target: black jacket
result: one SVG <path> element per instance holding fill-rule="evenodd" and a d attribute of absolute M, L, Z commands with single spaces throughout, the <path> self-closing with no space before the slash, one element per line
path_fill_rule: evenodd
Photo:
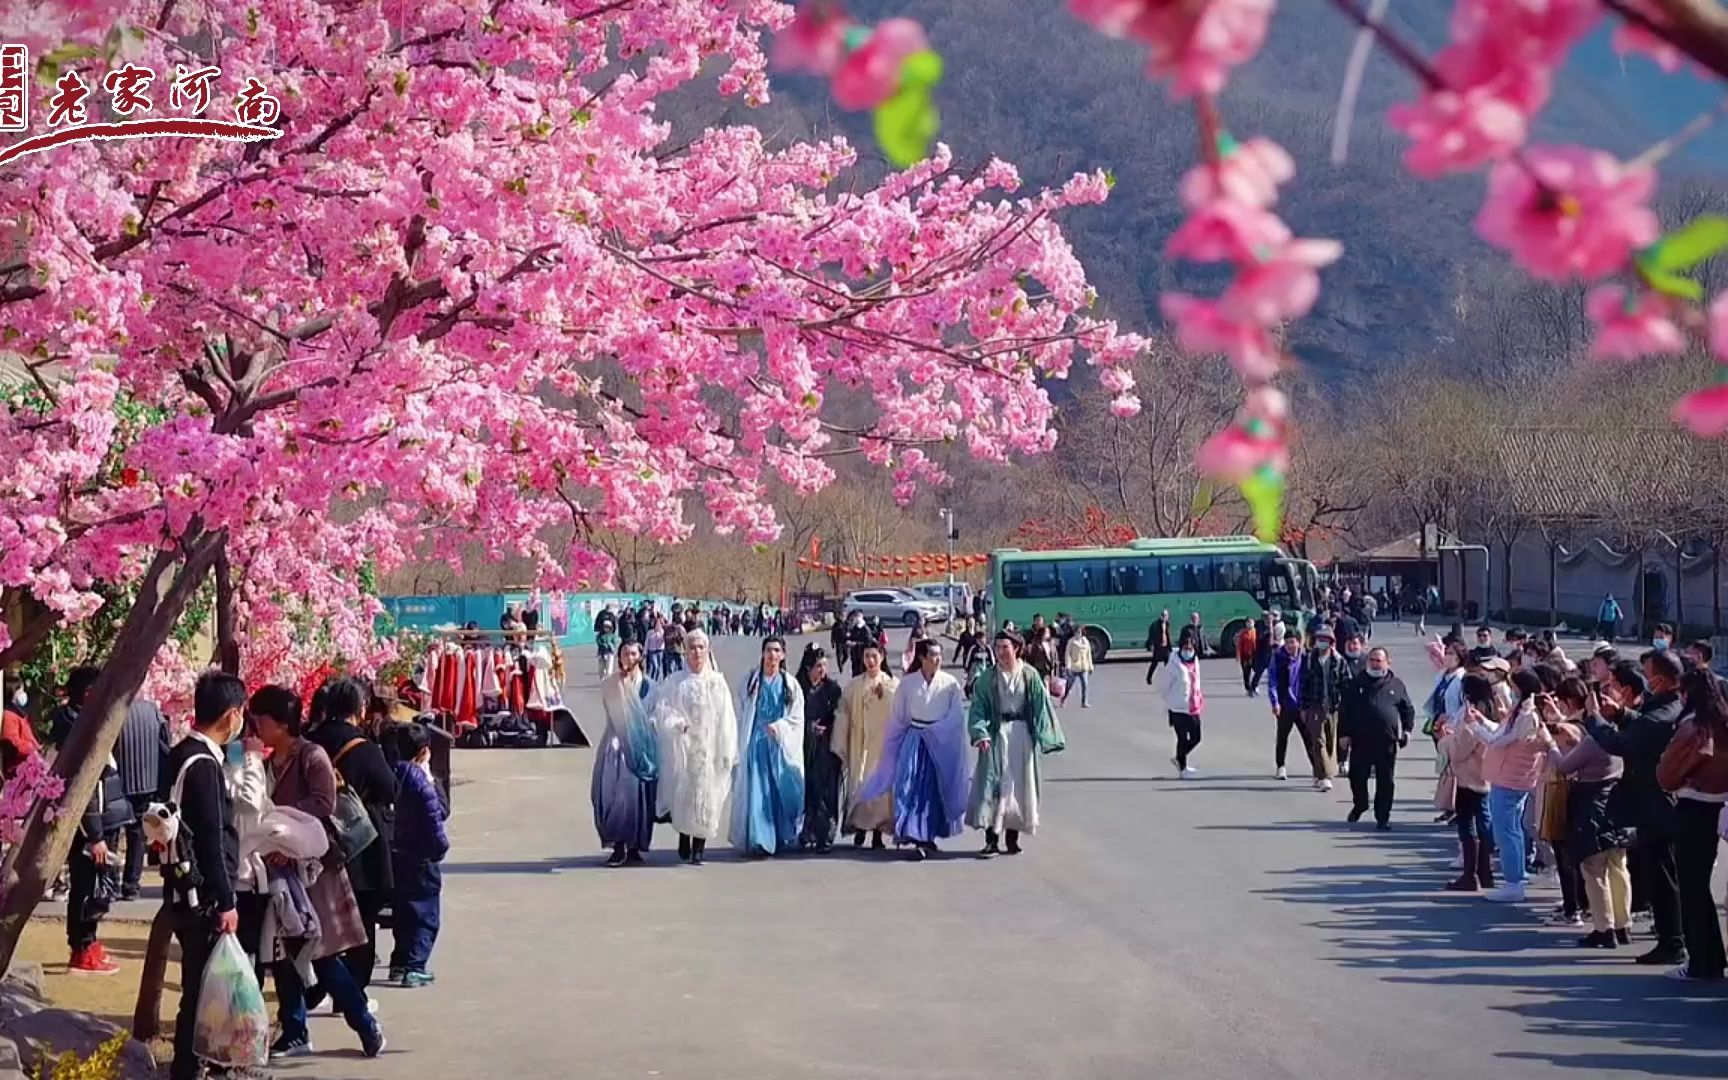
<path fill-rule="evenodd" d="M 1341 696 L 1339 734 L 1361 742 L 1373 743 L 1396 742 L 1414 729 L 1415 710 L 1405 686 L 1399 677 L 1390 673 L 1376 680 L 1363 670 L 1348 681 Z"/>
<path fill-rule="evenodd" d="M 827 750 L 830 746 L 834 724 L 840 704 L 842 689 L 837 680 L 830 676 L 812 686 L 804 686 L 805 745 L 808 752 L 812 750 Z M 815 731 L 819 726 L 822 730 L 820 734 Z"/>
<path fill-rule="evenodd" d="M 1676 730 L 1684 707 L 1679 692 L 1670 691 L 1659 694 L 1646 694 L 1637 715 L 1623 718 L 1621 725 L 1617 727 L 1596 716 L 1585 715 L 1583 723 L 1590 736 L 1608 753 L 1623 758 L 1624 775 L 1613 791 L 1607 809 L 1613 819 L 1662 836 L 1671 832 L 1674 800 L 1659 784 L 1656 777 L 1657 764 Z"/>
<path fill-rule="evenodd" d="M 156 703 L 143 700 L 134 700 L 129 708 L 127 719 L 115 749 L 115 755 L 125 794 L 129 796 L 153 796 L 161 785 L 161 768 L 170 751 L 167 722 Z"/>
<path fill-rule="evenodd" d="M 222 912 L 235 909 L 234 886 L 238 865 L 238 837 L 221 761 L 199 737 L 189 735 L 173 748 L 163 775 L 159 798 L 167 801 L 173 784 L 183 766 L 195 756 L 205 756 L 216 764 L 195 763 L 186 771 L 178 813 L 183 827 L 190 832 L 192 857 L 199 878 L 198 891 L 200 907 Z M 173 889 L 168 890 L 171 902 L 179 902 Z"/>
<path fill-rule="evenodd" d="M 1616 818 L 1613 794 L 1620 781 L 1616 779 L 1599 781 L 1571 781 L 1567 790 L 1566 842 L 1571 856 L 1579 861 L 1616 847 L 1630 847 L 1635 839 L 1635 832 L 1630 823 Z"/>
<path fill-rule="evenodd" d="M 107 765 L 87 807 L 80 820 L 80 840 L 87 844 L 103 840 L 117 833 L 135 818 L 119 771 L 112 765 Z"/>
<path fill-rule="evenodd" d="M 1168 654 L 1172 647 L 1171 624 L 1161 619 L 1152 623 L 1149 627 L 1146 644 L 1147 649 L 1156 653 Z"/>
<path fill-rule="evenodd" d="M 365 806 L 378 833 L 378 839 L 350 860 L 347 867 L 351 885 L 356 892 L 369 891 L 388 892 L 392 890 L 394 879 L 391 856 L 395 817 L 396 777 L 381 747 L 354 724 L 346 721 L 325 722 L 305 736 L 324 749 L 333 762 L 345 786 L 353 790 Z M 343 748 L 357 739 L 362 741 L 344 755 Z"/>

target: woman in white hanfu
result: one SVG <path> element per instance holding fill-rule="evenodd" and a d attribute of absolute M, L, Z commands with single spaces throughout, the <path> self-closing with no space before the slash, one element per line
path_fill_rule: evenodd
<path fill-rule="evenodd" d="M 660 743 L 660 776 L 657 799 L 661 819 L 669 819 L 680 835 L 679 858 L 699 865 L 703 861 L 706 841 L 718 835 L 724 823 L 723 811 L 731 788 L 732 770 L 738 759 L 737 720 L 730 689 L 723 675 L 713 666 L 707 634 L 700 631 L 692 631 L 685 637 L 685 657 L 689 666 L 663 680 L 655 697 L 654 720 Z"/>

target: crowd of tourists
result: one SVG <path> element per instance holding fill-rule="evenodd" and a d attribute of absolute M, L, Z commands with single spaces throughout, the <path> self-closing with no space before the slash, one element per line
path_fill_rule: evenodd
<path fill-rule="evenodd" d="M 1552 872 L 1559 892 L 1554 922 L 1584 928 L 1579 947 L 1610 950 L 1633 945 L 1636 922 L 1651 926 L 1637 963 L 1664 966 L 1675 979 L 1716 982 L 1725 975 L 1723 923 L 1711 885 L 1720 839 L 1728 837 L 1728 749 L 1728 693 L 1707 640 L 1679 646 L 1673 626 L 1657 626 L 1647 648 L 1628 655 L 1608 639 L 1594 642 L 1588 654 L 1572 658 L 1553 635 L 1478 626 L 1468 638 L 1461 624 L 1427 646 L 1436 674 L 1416 698 L 1393 670 L 1386 650 L 1369 644 L 1373 622 L 1336 603 L 1299 630 L 1272 614 L 1237 637 L 1245 694 L 1257 697 L 1262 681 L 1275 719 L 1274 776 L 1284 781 L 1289 740 L 1296 733 L 1318 790 L 1331 790 L 1334 778 L 1347 774 L 1352 794 L 1349 822 L 1372 813 L 1379 830 L 1391 829 L 1396 758 L 1419 728 L 1437 751 L 1436 820 L 1457 829 L 1459 874 L 1445 888 L 1499 902 L 1525 902 L 1533 877 Z M 1174 763 L 1184 779 L 1198 775 L 1189 760 L 1200 740 L 1199 631 L 1186 627 L 1176 635 L 1175 656 L 1156 648 L 1149 677 L 1164 698 L 1176 740 Z M 1171 640 L 1168 611 L 1148 635 L 1155 646 Z M 1608 597 L 1600 624 L 1616 628 L 1619 616 Z"/>
<path fill-rule="evenodd" d="M 837 627 L 833 652 L 811 645 L 792 669 L 782 637 L 765 637 L 757 665 L 734 682 L 718 669 L 703 630 L 685 631 L 683 665 L 657 679 L 645 667 L 641 645 L 624 641 L 599 692 L 606 722 L 594 762 L 591 793 L 596 829 L 614 867 L 644 862 L 658 824 L 672 825 L 681 861 L 701 866 L 710 841 L 722 835 L 748 859 L 798 852 L 828 853 L 847 834 L 855 847 L 886 850 L 888 837 L 920 861 L 969 827 L 983 833 L 982 857 L 1019 853 L 1040 824 L 1040 756 L 1065 747 L 1048 680 L 1038 668 L 1048 651 L 1010 628 L 994 635 L 987 672 L 965 686 L 945 669 L 942 642 L 915 626 L 897 676 L 882 629 L 859 618 Z"/>
<path fill-rule="evenodd" d="M 710 637 L 785 634 L 795 632 L 791 613 L 771 611 L 766 603 L 734 609 L 721 604 L 704 611 L 699 604 L 672 603 L 665 611 L 653 601 L 645 600 L 636 605 L 605 604 L 593 617 L 600 676 L 611 675 L 621 644 L 637 644 L 644 668 L 651 678 L 661 678 L 684 668 L 685 639 L 691 632 L 700 630 Z"/>
<path fill-rule="evenodd" d="M 190 726 L 177 740 L 156 704 L 135 700 L 96 792 L 81 819 L 67 864 L 66 924 L 72 974 L 112 975 L 120 971 L 100 941 L 101 921 L 115 902 L 139 897 L 148 861 L 161 865 L 164 905 L 180 950 L 182 992 L 174 1036 L 173 1080 L 192 1080 L 204 1069 L 193 1044 L 204 971 L 223 936 L 233 934 L 260 980 L 275 983 L 277 1032 L 268 1050 L 272 1061 L 313 1054 L 307 1014 L 325 1002 L 346 1021 L 366 1057 L 378 1056 L 387 1046 L 372 991 L 382 966 L 394 988 L 415 989 L 434 983 L 430 960 L 440 927 L 441 864 L 448 852 L 448 797 L 429 767 L 435 729 L 398 718 L 389 699 L 355 678 L 329 680 L 307 703 L 288 687 L 266 685 L 249 694 L 238 677 L 211 671 L 196 682 Z M 78 726 L 97 668 L 78 668 L 64 681 L 63 700 L 49 717 L 48 750 L 63 746 Z M 389 911 L 389 956 L 380 964 L 380 921 Z"/>

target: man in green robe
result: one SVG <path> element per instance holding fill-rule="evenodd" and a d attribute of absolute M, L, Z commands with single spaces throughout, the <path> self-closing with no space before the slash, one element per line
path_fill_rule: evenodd
<path fill-rule="evenodd" d="M 996 664 L 984 672 L 974 689 L 968 715 L 968 735 L 978 754 L 970 791 L 967 824 L 985 831 L 986 842 L 979 857 L 992 858 L 1003 851 L 999 844 L 1005 837 L 1007 854 L 1018 854 L 1020 833 L 1034 834 L 1039 820 L 1039 755 L 1063 750 L 1065 742 L 1043 679 L 1021 657 L 1023 642 L 1017 633 L 1005 630 L 997 633 L 993 644 Z"/>

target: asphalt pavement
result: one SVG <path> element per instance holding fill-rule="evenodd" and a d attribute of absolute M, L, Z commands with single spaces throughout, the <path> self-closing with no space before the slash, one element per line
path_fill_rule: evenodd
<path fill-rule="evenodd" d="M 926 864 L 868 850 L 744 863 L 717 842 L 705 867 L 681 866 L 666 826 L 646 867 L 604 869 L 587 799 L 592 753 L 578 749 L 459 751 L 452 855 L 445 868 L 445 928 L 432 961 L 439 981 L 425 990 L 375 990 L 392 1049 L 378 1061 L 361 1060 L 340 1020 L 316 1020 L 313 1035 L 326 1054 L 275 1069 L 281 1077 L 453 1080 L 489 1077 L 702 1080 L 1060 1080 L 1342 1078 L 1728 1077 L 1728 989 L 1687 987 L 1631 964 L 1632 951 L 1580 953 L 1574 930 L 1544 925 L 1559 895 L 1551 886 L 1512 908 L 1441 891 L 1454 849 L 1451 830 L 1432 824 L 1433 756 L 1420 739 L 1401 759 L 1393 832 L 1345 824 L 1347 785 L 1322 795 L 1300 779 L 1300 748 L 1292 747 L 1293 780 L 1272 780 L 1273 723 L 1264 700 L 1245 697 L 1233 659 L 1205 662 L 1207 707 L 1196 781 L 1175 779 L 1164 707 L 1143 683 L 1144 662 L 1111 662 L 1095 677 L 1094 708 L 1063 710 L 1069 750 L 1046 761 L 1042 827 L 1021 856 L 979 862 L 972 834 Z M 1409 629 L 1380 628 L 1419 701 L 1433 675 Z M 569 697 L 585 725 L 598 722 L 592 653 L 577 652 Z M 717 653 L 733 681 L 751 665 L 755 642 L 721 637 Z"/>

